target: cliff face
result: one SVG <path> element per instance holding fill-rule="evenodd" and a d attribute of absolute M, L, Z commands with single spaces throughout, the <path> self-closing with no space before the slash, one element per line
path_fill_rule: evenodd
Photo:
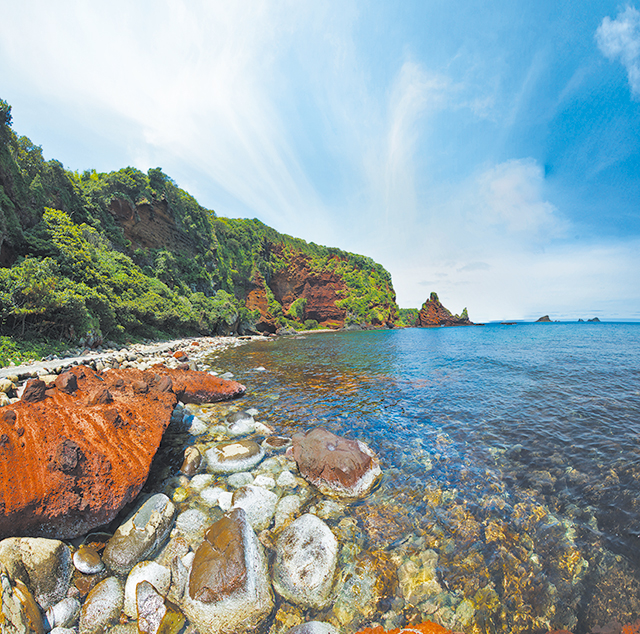
<path fill-rule="evenodd" d="M 423 304 L 418 317 L 418 325 L 421 327 L 446 326 L 474 325 L 469 319 L 465 308 L 461 316 L 454 315 L 440 303 L 437 293 L 432 292 L 429 299 Z"/>
<path fill-rule="evenodd" d="M 384 268 L 367 257 L 311 243 L 275 231 L 257 220 L 221 218 L 201 205 L 157 167 L 145 173 L 130 166 L 111 173 L 69 172 L 56 160 L 45 161 L 40 147 L 25 137 L 18 137 L 11 128 L 10 106 L 0 99 L 0 266 L 9 269 L 0 280 L 0 311 L 4 316 L 0 333 L 20 336 L 71 337 L 124 335 L 155 336 L 162 334 L 226 334 L 291 326 L 299 328 L 393 325 L 399 315 L 390 275 Z"/>
<path fill-rule="evenodd" d="M 117 224 L 122 228 L 125 238 L 130 241 L 132 250 L 141 249 L 159 249 L 166 248 L 172 251 L 178 251 L 192 255 L 194 251 L 193 245 L 186 235 L 178 228 L 175 218 L 169 209 L 167 201 L 163 199 L 155 201 L 151 204 L 146 202 L 133 206 L 127 199 L 114 197 L 111 201 L 108 208 Z"/>

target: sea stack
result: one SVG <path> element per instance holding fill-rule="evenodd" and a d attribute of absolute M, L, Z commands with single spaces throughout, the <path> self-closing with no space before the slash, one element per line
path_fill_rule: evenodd
<path fill-rule="evenodd" d="M 429 299 L 423 304 L 418 317 L 418 326 L 423 327 L 448 326 L 475 325 L 469 319 L 466 307 L 460 316 L 454 315 L 440 303 L 437 293 L 432 292 Z"/>

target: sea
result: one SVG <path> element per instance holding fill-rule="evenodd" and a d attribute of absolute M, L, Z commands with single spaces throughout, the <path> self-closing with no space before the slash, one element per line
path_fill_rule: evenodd
<path fill-rule="evenodd" d="M 237 406 L 259 410 L 259 419 L 283 436 L 320 426 L 342 436 L 366 442 L 379 456 L 384 473 L 376 489 L 363 499 L 348 504 L 332 524 L 339 528 L 348 520 L 356 533 L 360 558 L 392 570 L 362 601 L 369 601 L 368 612 L 357 618 L 389 628 L 430 620 L 468 632 L 541 632 L 564 629 L 574 632 L 614 632 L 640 618 L 640 323 L 541 323 L 466 327 L 326 332 L 274 339 L 231 348 L 210 360 L 212 370 L 230 371 L 248 390 Z"/>

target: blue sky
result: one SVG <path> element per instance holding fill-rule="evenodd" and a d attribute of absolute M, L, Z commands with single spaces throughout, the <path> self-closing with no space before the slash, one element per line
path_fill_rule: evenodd
<path fill-rule="evenodd" d="M 130 165 L 143 169 L 159 166 L 205 206 L 228 217 L 257 217 L 280 231 L 312 241 L 371 256 L 391 272 L 401 307 L 419 307 L 433 290 L 454 313 L 467 306 L 472 320 L 590 317 L 640 320 L 640 5 L 609 2 L 431 0 L 420 2 L 304 2 L 122 1 L 23 0 L 4 7 L 0 30 L 0 96 L 13 106 L 14 129 L 42 147 L 46 158 L 57 158 L 69 169 L 107 171 Z"/>

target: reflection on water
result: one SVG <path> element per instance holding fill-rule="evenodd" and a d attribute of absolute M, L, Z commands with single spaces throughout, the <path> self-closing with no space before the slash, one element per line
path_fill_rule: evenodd
<path fill-rule="evenodd" d="M 371 623 L 394 627 L 431 618 L 469 632 L 544 631 L 560 627 L 583 633 L 615 621 L 629 623 L 640 617 L 640 502 L 638 497 L 640 474 L 640 325 L 538 324 L 525 326 L 334 333 L 258 343 L 231 349 L 211 361 L 213 369 L 229 370 L 249 389 L 239 405 L 258 408 L 262 420 L 284 434 L 321 425 L 338 434 L 364 440 L 381 456 L 384 472 L 380 486 L 365 499 L 347 506 L 331 528 L 359 545 L 357 557 L 344 561 L 342 585 L 371 582 L 359 614 L 339 617 L 346 630 Z M 339 598 L 333 610 L 342 610 Z"/>

